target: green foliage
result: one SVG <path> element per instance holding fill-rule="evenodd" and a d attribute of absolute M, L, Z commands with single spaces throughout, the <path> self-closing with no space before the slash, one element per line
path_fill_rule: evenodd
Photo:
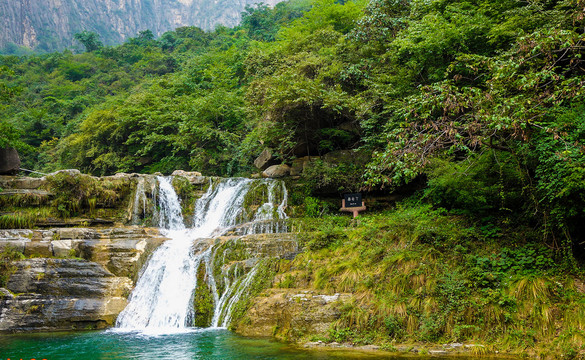
<path fill-rule="evenodd" d="M 325 162 L 321 160 L 312 161 L 308 167 L 303 171 L 303 176 L 308 185 L 315 191 L 338 193 L 351 192 L 356 192 L 361 188 L 362 168 L 354 156 L 344 161 L 336 164 Z"/>
<path fill-rule="evenodd" d="M 0 253 L 0 287 L 5 287 L 7 284 L 11 274 L 16 270 L 16 266 L 14 265 L 14 261 L 20 260 L 24 259 L 24 255 L 20 252 L 9 246 L 5 246 Z"/>
<path fill-rule="evenodd" d="M 338 246 L 344 243 L 345 240 L 347 240 L 347 236 L 342 230 L 337 228 L 332 228 L 334 229 L 321 231 L 315 233 L 309 234 L 309 238 L 306 243 L 307 248 L 311 250 L 318 250 L 332 246 Z"/>
<path fill-rule="evenodd" d="M 47 177 L 48 185 L 51 191 L 55 193 L 55 196 L 51 203 L 51 205 L 59 216 L 63 218 L 80 215 L 85 212 L 94 213 L 97 206 L 104 208 L 110 208 L 115 207 L 120 199 L 124 199 L 128 194 L 130 190 L 129 184 L 119 180 L 110 181 L 108 180 L 102 180 L 83 174 L 72 174 L 65 172 L 61 172 Z"/>
<path fill-rule="evenodd" d="M 26 212 L 22 212 L 17 212 L 5 214 L 0 215 L 0 229 L 22 229 L 33 228 L 36 218 L 35 216 Z"/>
<path fill-rule="evenodd" d="M 424 191 L 424 198 L 437 206 L 459 212 L 478 216 L 495 215 L 499 212 L 503 217 L 515 211 L 520 212 L 525 205 L 522 195 L 523 183 L 527 181 L 527 177 L 523 170 L 514 163 L 509 154 L 502 154 L 494 151 L 490 151 L 470 157 L 463 161 L 457 162 L 434 158 L 427 167 L 428 186 Z"/>
<path fill-rule="evenodd" d="M 194 27 L 177 28 L 157 38 L 147 29 L 120 46 L 104 47 L 95 33 L 84 31 L 75 36 L 87 49 L 82 55 L 65 52 L 42 55 L 0 56 L 0 146 L 15 146 L 20 152 L 24 167 L 44 171 L 75 167 L 94 175 L 120 172 L 171 172 L 177 168 L 202 171 L 207 175 L 248 175 L 254 158 L 266 147 L 273 148 L 278 158 L 287 163 L 304 156 L 359 149 L 368 155 L 366 160 L 352 159 L 342 163 L 315 162 L 304 174 L 308 185 L 319 192 L 331 194 L 362 189 L 391 191 L 428 179 L 422 201 L 477 220 L 491 215 L 497 218 L 495 227 L 480 230 L 488 238 L 497 238 L 501 223 L 528 227 L 570 264 L 585 258 L 583 135 L 584 89 L 582 0 L 517 2 L 448 0 L 439 2 L 295 0 L 277 4 L 273 8 L 263 5 L 245 8 L 240 26 L 230 29 L 221 26 L 209 33 Z M 305 209 L 313 216 L 322 212 L 313 201 Z"/>
<path fill-rule="evenodd" d="M 549 270 L 554 268 L 555 264 L 550 250 L 536 245 L 529 244 L 518 248 L 504 248 L 495 256 L 491 256 L 487 257 L 472 255 L 468 257 L 469 273 L 473 286 L 480 288 L 489 288 L 501 286 L 501 281 L 507 281 L 510 275 L 515 276 L 532 276 L 545 273 Z"/>
<path fill-rule="evenodd" d="M 12 147 L 16 144 L 20 137 L 19 131 L 15 127 L 4 120 L 0 120 L 0 148 Z"/>
<path fill-rule="evenodd" d="M 304 198 L 305 211 L 305 215 L 309 217 L 317 217 L 321 215 L 322 214 L 321 209 L 321 202 L 319 199 L 309 196 L 308 196 Z"/>
<path fill-rule="evenodd" d="M 199 327 L 206 327 L 210 326 L 214 310 L 214 301 L 210 286 L 205 282 L 206 274 L 205 265 L 201 264 L 197 271 L 197 285 L 193 299 L 194 309 L 194 326 Z"/>
<path fill-rule="evenodd" d="M 547 247 L 530 243 L 516 246 L 504 246 L 515 236 L 514 229 L 501 228 L 502 237 L 488 241 L 479 241 L 475 224 L 468 223 L 460 216 L 422 206 L 405 204 L 397 210 L 377 215 L 361 215 L 358 222 L 339 223 L 336 217 L 324 217 L 315 222 L 305 218 L 306 229 L 333 229 L 346 237 L 343 241 L 333 241 L 317 248 L 308 247 L 289 264 L 280 268 L 277 278 L 281 280 L 279 288 L 295 284 L 300 288 L 312 288 L 321 293 L 352 293 L 352 299 L 339 305 L 341 316 L 329 329 L 327 341 L 345 342 L 355 344 L 393 344 L 466 342 L 484 345 L 487 349 L 512 352 L 527 351 L 531 354 L 547 351 L 550 359 L 584 343 L 580 336 L 584 317 L 580 315 L 584 297 L 571 276 L 562 271 L 563 267 Z M 565 334 L 560 338 L 553 334 Z"/>
<path fill-rule="evenodd" d="M 85 30 L 75 34 L 74 38 L 84 45 L 87 52 L 92 52 L 97 50 L 101 48 L 103 44 L 99 38 L 99 34 Z"/>

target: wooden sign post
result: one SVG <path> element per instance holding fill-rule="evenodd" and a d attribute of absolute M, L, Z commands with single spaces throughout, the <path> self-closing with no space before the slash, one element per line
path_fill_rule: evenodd
<path fill-rule="evenodd" d="M 365 211 L 366 209 L 365 203 L 362 200 L 362 193 L 354 193 L 352 194 L 344 194 L 344 198 L 342 200 L 342 207 L 338 210 L 344 212 L 349 212 L 353 213 L 353 217 L 356 218 L 360 211 Z"/>

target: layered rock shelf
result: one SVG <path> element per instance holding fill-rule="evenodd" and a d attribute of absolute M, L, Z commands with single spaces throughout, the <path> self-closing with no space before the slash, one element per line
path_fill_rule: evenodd
<path fill-rule="evenodd" d="M 132 226 L 112 228 L 57 228 L 46 230 L 0 230 L 0 250 L 16 252 L 27 258 L 14 262 L 5 288 L 0 288 L 0 331 L 4 332 L 90 329 L 103 328 L 113 325 L 118 314 L 126 305 L 126 300 L 132 289 L 138 273 L 150 252 L 165 240 L 155 229 Z"/>

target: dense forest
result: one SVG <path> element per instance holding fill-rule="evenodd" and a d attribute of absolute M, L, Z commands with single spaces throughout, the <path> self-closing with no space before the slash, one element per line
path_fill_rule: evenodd
<path fill-rule="evenodd" d="M 522 241 L 543 244 L 554 250 L 569 265 L 585 257 L 585 141 L 584 0 L 476 0 L 373 0 L 369 1 L 289 0 L 271 8 L 264 5 L 246 8 L 240 26 L 206 32 L 194 27 L 179 28 L 156 38 L 147 29 L 118 47 L 103 46 L 97 35 L 86 31 L 75 36 L 87 51 L 77 54 L 67 51 L 41 55 L 0 56 L 0 145 L 17 147 L 25 168 L 43 172 L 72 167 L 97 176 L 119 172 L 170 173 L 175 169 L 196 170 L 209 175 L 250 175 L 254 158 L 267 146 L 285 163 L 306 155 L 322 155 L 335 150 L 356 149 L 365 161 L 347 161 L 334 166 L 318 161 L 304 175 L 314 193 L 320 189 L 384 191 L 391 192 L 413 183 L 419 184 L 416 201 L 488 224 L 496 237 L 500 228 L 520 229 Z"/>

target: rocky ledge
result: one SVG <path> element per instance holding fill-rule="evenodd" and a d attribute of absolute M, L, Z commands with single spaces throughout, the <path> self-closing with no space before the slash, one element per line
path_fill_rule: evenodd
<path fill-rule="evenodd" d="M 106 328 L 113 325 L 117 316 L 124 308 L 140 269 L 150 253 L 165 240 L 156 229 L 143 228 L 131 226 L 111 228 L 59 228 L 47 230 L 0 230 L 0 250 L 30 258 L 13 262 L 3 275 L 8 277 L 5 287 L 0 289 L 0 332 L 45 331 Z"/>
<path fill-rule="evenodd" d="M 244 319 L 240 321 L 235 330 L 240 334 L 246 336 L 274 336 L 278 338 L 294 339 L 298 336 L 321 335 L 327 333 L 331 326 L 341 315 L 341 307 L 353 299 L 351 294 L 338 293 L 334 294 L 320 294 L 311 290 L 285 289 L 268 289 L 260 296 L 255 298 Z"/>
<path fill-rule="evenodd" d="M 73 259 L 54 259 L 41 258 L 23 260 L 16 263 L 16 270 L 11 276 L 6 288 L 0 290 L 3 296 L 0 302 L 0 332 L 87 329 L 103 328 L 113 324 L 117 315 L 126 306 L 126 298 L 132 289 L 132 281 L 126 277 L 117 277 L 97 263 Z"/>

